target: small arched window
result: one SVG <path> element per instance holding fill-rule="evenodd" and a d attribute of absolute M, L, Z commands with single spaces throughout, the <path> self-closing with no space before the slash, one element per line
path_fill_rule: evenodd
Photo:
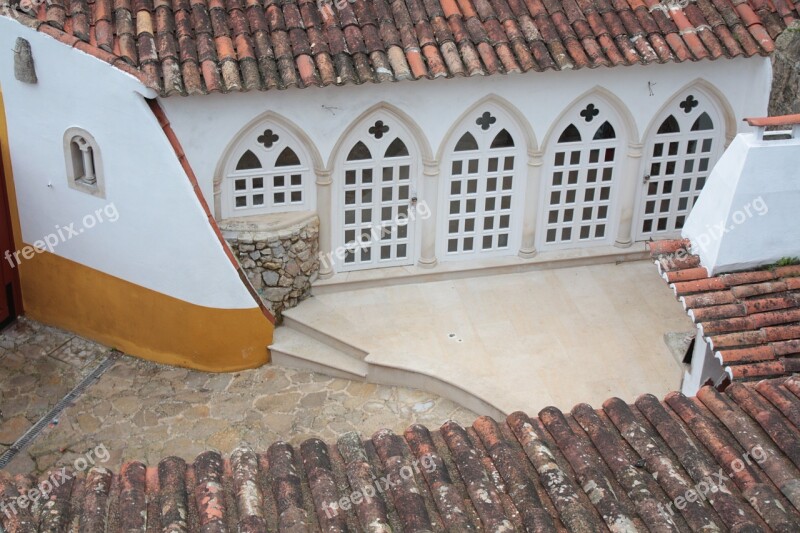
<path fill-rule="evenodd" d="M 222 193 L 222 218 L 314 209 L 313 202 L 310 197 L 313 184 L 307 157 L 299 141 L 284 128 L 272 122 L 261 124 L 249 130 L 236 147 L 230 160 Z"/>
<path fill-rule="evenodd" d="M 70 128 L 64 134 L 64 146 L 68 183 L 71 188 L 97 196 L 104 196 L 104 187 L 102 167 L 99 150 L 94 138 L 87 132 L 78 128 Z"/>

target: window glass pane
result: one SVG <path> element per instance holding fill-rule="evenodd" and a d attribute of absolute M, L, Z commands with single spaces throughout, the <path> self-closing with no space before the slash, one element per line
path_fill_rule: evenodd
<path fill-rule="evenodd" d="M 290 166 L 296 166 L 301 164 L 299 159 L 295 152 L 290 148 L 286 147 L 279 155 L 275 163 L 275 167 Z"/>
<path fill-rule="evenodd" d="M 611 124 L 607 120 L 598 128 L 594 135 L 593 140 L 603 140 L 612 139 L 616 138 L 615 130 Z"/>
<path fill-rule="evenodd" d="M 478 150 L 478 144 L 474 137 L 471 133 L 467 132 L 460 138 L 455 147 L 454 151 L 461 151 Z"/>
<path fill-rule="evenodd" d="M 352 148 L 347 157 L 347 161 L 364 160 L 371 159 L 372 157 L 370 152 L 366 145 L 360 141 Z"/>
<path fill-rule="evenodd" d="M 703 112 L 697 119 L 691 127 L 691 131 L 697 131 L 712 130 L 714 127 L 713 122 L 710 117 L 706 112 Z"/>
<path fill-rule="evenodd" d="M 405 144 L 398 138 L 391 142 L 385 153 L 385 158 L 394 157 L 408 156 L 409 152 Z"/>
<path fill-rule="evenodd" d="M 251 151 L 247 150 L 241 157 L 237 163 L 236 170 L 241 170 L 256 169 L 261 168 L 261 164 L 259 160 L 255 154 Z"/>
<path fill-rule="evenodd" d="M 576 127 L 571 123 L 562 133 L 558 140 L 558 143 L 581 142 L 581 137 L 580 133 Z"/>
<path fill-rule="evenodd" d="M 659 128 L 656 134 L 665 134 L 678 133 L 680 132 L 680 128 L 678 123 L 674 116 L 670 115 L 670 116 L 666 118 Z"/>
<path fill-rule="evenodd" d="M 514 146 L 514 142 L 510 134 L 506 129 L 502 129 L 495 137 L 492 142 L 490 147 L 491 149 L 500 148 L 506 148 Z"/>

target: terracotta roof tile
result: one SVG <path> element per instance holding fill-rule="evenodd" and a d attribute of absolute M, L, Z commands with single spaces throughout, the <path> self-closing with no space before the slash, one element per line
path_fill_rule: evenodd
<path fill-rule="evenodd" d="M 500 422 L 483 416 L 466 429 L 451 421 L 436 429 L 414 424 L 401 435 L 382 429 L 366 440 L 356 433 L 345 434 L 333 445 L 312 437 L 296 447 L 277 441 L 261 453 L 243 444 L 227 458 L 215 451 L 204 452 L 190 462 L 169 456 L 150 468 L 138 461 L 124 463 L 117 474 L 96 465 L 86 473 L 69 471 L 43 504 L 18 508 L 16 513 L 0 513 L 0 525 L 7 531 L 168 531 L 203 532 L 322 531 L 340 533 L 351 531 L 581 531 L 798 531 L 800 527 L 800 469 L 800 378 L 793 376 L 752 383 L 733 383 L 722 393 L 706 385 L 694 399 L 670 392 L 662 402 L 652 395 L 642 395 L 632 406 L 617 398 L 608 399 L 600 409 L 579 403 L 568 414 L 548 406 L 535 419 L 518 411 Z M 30 493 L 38 484 L 36 476 L 0 474 L 0 501 Z M 687 497 L 693 489 L 700 497 Z"/>
<path fill-rule="evenodd" d="M 464 75 L 479 75 L 534 70 L 561 69 L 766 54 L 774 50 L 774 39 L 795 17 L 795 9 L 784 0 L 764 1 L 695 0 L 680 8 L 651 0 L 361 0 L 343 3 L 284 0 L 268 0 L 262 5 L 258 0 L 179 0 L 154 2 L 150 0 L 50 0 L 38 12 L 42 26 L 63 31 L 97 49 L 112 53 L 143 73 L 142 79 L 165 94 L 264 89 Z M 199 59 L 192 58 L 194 48 L 203 51 Z M 15 18 L 26 24 L 30 17 L 21 14 Z"/>
<path fill-rule="evenodd" d="M 800 265 L 795 265 L 725 274 L 717 276 L 681 281 L 684 277 L 697 278 L 699 258 L 688 249 L 689 243 L 683 240 L 652 242 L 649 247 L 659 269 L 666 277 L 692 319 L 699 325 L 706 340 L 735 379 L 751 379 L 794 372 L 798 365 L 800 349 Z"/>

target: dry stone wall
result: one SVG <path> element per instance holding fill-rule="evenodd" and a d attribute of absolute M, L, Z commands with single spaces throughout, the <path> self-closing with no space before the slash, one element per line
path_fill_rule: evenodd
<path fill-rule="evenodd" d="M 315 215 L 300 222 L 276 229 L 254 222 L 244 222 L 240 219 L 229 222 L 223 221 L 220 226 L 227 241 L 250 281 L 266 305 L 279 320 L 282 312 L 295 306 L 310 295 L 311 285 L 318 277 L 319 269 L 319 218 Z"/>

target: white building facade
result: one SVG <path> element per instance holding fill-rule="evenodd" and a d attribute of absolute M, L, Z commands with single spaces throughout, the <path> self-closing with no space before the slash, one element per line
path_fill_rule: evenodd
<path fill-rule="evenodd" d="M 438 263 L 507 256 L 529 258 L 543 252 L 630 247 L 634 242 L 678 236 L 716 160 L 739 131 L 747 128 L 741 118 L 766 112 L 771 76 L 769 59 L 756 57 L 717 61 L 399 83 L 217 95 L 200 98 L 166 98 L 161 101 L 197 175 L 203 193 L 218 219 L 299 211 L 317 212 L 320 219 L 320 253 L 334 258 L 322 267 L 322 278 L 339 272 L 395 266 L 435 267 Z"/>

